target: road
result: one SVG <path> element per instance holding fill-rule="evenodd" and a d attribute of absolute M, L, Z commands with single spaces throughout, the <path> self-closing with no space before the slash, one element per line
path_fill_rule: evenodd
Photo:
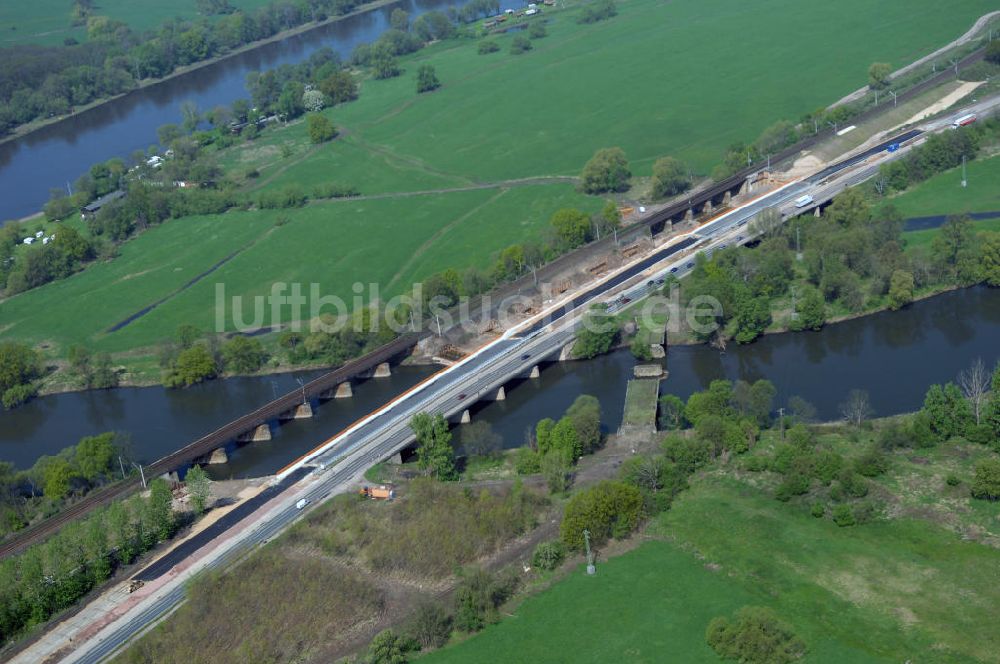
<path fill-rule="evenodd" d="M 679 237 L 634 264 L 612 273 L 583 293 L 554 304 L 546 313 L 513 329 L 456 364 L 440 372 L 363 419 L 278 476 L 278 485 L 257 504 L 226 520 L 220 531 L 242 522 L 254 521 L 219 545 L 198 571 L 226 566 L 280 532 L 304 512 L 294 505 L 304 497 L 312 507 L 331 494 L 347 491 L 369 466 L 411 443 L 410 418 L 418 412 L 438 412 L 450 418 L 493 393 L 512 378 L 525 374 L 537 363 L 556 354 L 573 339 L 575 324 L 593 302 L 608 302 L 612 312 L 627 304 L 621 296 L 634 300 L 649 294 L 669 274 L 681 276 L 690 270 L 695 252 L 709 253 L 721 247 L 753 240 L 750 221 L 765 208 L 776 208 L 785 216 L 796 214 L 795 199 L 807 193 L 820 202 L 872 175 L 880 164 L 903 155 L 923 134 L 916 132 L 877 145 L 811 177 L 786 184 Z M 184 595 L 184 583 L 195 572 L 177 577 L 67 657 L 64 662 L 97 663 L 178 606 Z M 214 530 L 208 536 L 138 574 L 140 578 L 159 579 L 199 544 L 220 534 Z M 902 149 L 889 153 L 885 148 L 892 142 L 908 143 Z M 940 129 L 946 120 L 929 125 L 929 130 Z M 991 108 L 983 101 L 976 113 Z"/>

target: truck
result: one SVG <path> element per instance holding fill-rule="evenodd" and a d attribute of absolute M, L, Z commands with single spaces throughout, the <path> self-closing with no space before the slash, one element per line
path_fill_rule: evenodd
<path fill-rule="evenodd" d="M 371 487 L 365 485 L 359 492 L 359 494 L 367 498 L 377 500 L 391 500 L 395 498 L 395 494 L 394 489 L 390 486 L 380 485 Z"/>
<path fill-rule="evenodd" d="M 803 195 L 794 201 L 796 208 L 802 208 L 807 206 L 814 202 L 813 196 L 809 195 Z"/>
<path fill-rule="evenodd" d="M 955 129 L 966 126 L 970 125 L 976 121 L 978 117 L 974 114 L 966 114 L 955 119 L 952 123 L 952 128 Z"/>
<path fill-rule="evenodd" d="M 309 500 L 305 498 L 301 498 L 303 499 L 298 500 L 296 504 L 296 509 L 300 510 L 302 509 L 309 504 Z"/>

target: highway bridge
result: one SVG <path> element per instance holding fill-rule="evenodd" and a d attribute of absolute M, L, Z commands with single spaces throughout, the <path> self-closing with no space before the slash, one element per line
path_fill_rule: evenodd
<path fill-rule="evenodd" d="M 435 412 L 453 418 L 479 400 L 487 399 L 509 380 L 527 373 L 532 367 L 560 352 L 573 339 L 575 326 L 581 315 L 595 302 L 607 302 L 612 310 L 620 308 L 621 295 L 640 297 L 668 275 L 682 275 L 692 268 L 694 254 L 752 241 L 754 230 L 749 222 L 765 208 L 777 208 L 784 217 L 800 213 L 793 200 L 807 192 L 820 204 L 842 190 L 871 176 L 881 163 L 898 157 L 922 138 L 919 131 L 898 135 L 808 178 L 788 183 L 736 209 L 723 213 L 694 231 L 678 237 L 640 261 L 611 274 L 585 292 L 556 304 L 546 313 L 511 330 L 454 365 L 444 369 L 360 421 L 279 474 L 265 514 L 236 535 L 205 565 L 210 567 L 228 564 L 257 544 L 272 537 L 303 512 L 294 506 L 301 497 L 315 504 L 332 493 L 344 491 L 372 464 L 390 456 L 413 441 L 408 421 L 418 412 Z M 167 586 L 136 610 L 107 628 L 63 661 L 72 662 L 98 662 L 171 609 L 184 598 L 181 582 Z M 156 579 L 165 572 L 162 566 L 142 573 Z M 997 102 L 992 99 L 977 106 L 982 112 Z M 887 151 L 890 144 L 902 144 L 901 150 Z M 939 130 L 940 122 L 930 126 Z"/>

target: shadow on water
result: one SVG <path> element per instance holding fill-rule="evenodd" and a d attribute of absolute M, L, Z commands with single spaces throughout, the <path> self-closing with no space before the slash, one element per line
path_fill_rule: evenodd
<path fill-rule="evenodd" d="M 979 356 L 990 366 L 1000 357 L 1000 290 L 973 288 L 943 294 L 896 312 L 878 314 L 829 326 L 818 332 L 771 335 L 743 347 L 732 343 L 724 354 L 704 346 L 670 347 L 666 362 L 670 374 L 660 391 L 685 398 L 718 378 L 754 380 L 766 377 L 776 385 L 779 405 L 796 395 L 814 404 L 821 419 L 837 419 L 838 407 L 851 389 L 867 389 L 876 414 L 882 416 L 918 409 L 929 384 L 948 381 Z M 19 409 L 0 413 L 0 458 L 28 467 L 42 454 L 52 454 L 85 436 L 108 430 L 129 431 L 136 456 L 147 461 L 157 458 L 297 386 L 294 373 L 216 381 L 184 390 L 133 388 L 44 396 Z M 540 378 L 514 381 L 507 388 L 506 401 L 482 403 L 472 410 L 473 419 L 490 422 L 509 448 L 525 443 L 525 433 L 544 417 L 559 417 L 579 394 L 592 394 L 601 400 L 606 431 L 615 431 L 620 425 L 626 385 L 636 362 L 628 351 L 620 351 L 589 361 L 546 364 Z M 391 378 L 367 380 L 355 385 L 353 398 L 323 402 L 315 408 L 316 417 L 273 427 L 273 440 L 234 447 L 229 463 L 211 468 L 214 477 L 243 477 L 272 473 L 435 371 L 435 367 L 396 367 Z M 306 380 L 319 372 L 301 372 L 298 376 Z"/>

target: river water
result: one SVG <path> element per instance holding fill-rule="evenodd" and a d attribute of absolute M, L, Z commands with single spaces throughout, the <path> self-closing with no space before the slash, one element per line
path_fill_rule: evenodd
<path fill-rule="evenodd" d="M 981 287 L 945 293 L 896 312 L 879 314 L 828 326 L 819 332 L 771 335 L 745 346 L 731 345 L 725 354 L 703 346 L 670 347 L 666 361 L 670 377 L 661 383 L 661 391 L 685 398 L 717 378 L 770 379 L 779 391 L 775 406 L 786 405 L 790 396 L 799 396 L 814 404 L 821 419 L 837 419 L 838 407 L 852 388 L 867 389 L 876 415 L 885 416 L 918 409 L 929 384 L 951 380 L 978 356 L 990 366 L 1000 357 L 1000 291 Z M 178 391 L 150 387 L 45 396 L 19 409 L 0 413 L 0 458 L 26 468 L 41 454 L 51 454 L 85 436 L 108 430 L 127 431 L 131 436 L 134 455 L 145 461 L 156 459 L 269 400 L 274 395 L 294 389 L 297 378 L 307 379 L 315 373 L 305 373 L 229 379 Z M 636 362 L 628 351 L 619 351 L 590 361 L 553 363 L 543 367 L 540 379 L 519 381 L 508 386 L 506 401 L 481 404 L 472 417 L 490 422 L 509 448 L 524 443 L 526 430 L 545 417 L 558 417 L 579 394 L 593 394 L 601 401 L 606 429 L 613 431 L 620 426 L 626 383 Z M 248 444 L 232 451 L 229 463 L 211 468 L 215 477 L 246 477 L 274 472 L 433 372 L 433 367 L 397 367 L 390 378 L 368 380 L 355 385 L 353 398 L 319 403 L 314 419 L 294 421 L 275 428 L 273 441 Z"/>
<path fill-rule="evenodd" d="M 48 199 L 52 188 L 64 189 L 93 164 L 117 156 L 123 157 L 156 143 L 156 129 L 163 124 L 180 122 L 180 104 L 187 100 L 194 101 L 203 112 L 248 96 L 244 81 L 247 73 L 302 61 L 318 49 L 327 46 L 346 58 L 358 43 L 374 41 L 388 26 L 390 13 L 395 8 L 404 8 L 414 18 L 424 12 L 462 4 L 448 0 L 401 0 L 395 3 L 259 47 L 152 86 L 135 91 L 118 100 L 93 108 L 74 117 L 42 128 L 26 136 L 0 145 L 0 221 L 20 218 L 37 212 Z M 501 8 L 523 6 L 522 2 L 501 0 Z"/>

